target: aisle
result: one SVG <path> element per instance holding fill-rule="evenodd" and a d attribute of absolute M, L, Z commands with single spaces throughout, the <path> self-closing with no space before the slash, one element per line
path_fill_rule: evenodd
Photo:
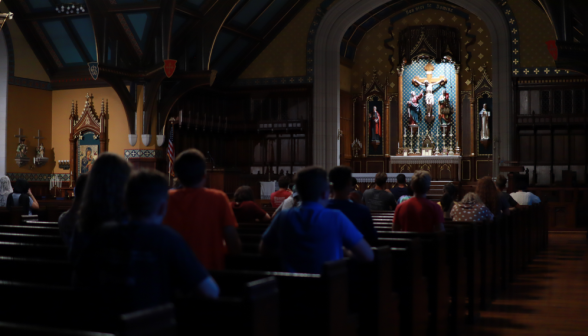
<path fill-rule="evenodd" d="M 546 335 L 560 336 L 571 335 L 588 335 L 588 261 L 586 235 L 582 233 L 553 233 L 549 235 L 549 249 L 537 257 L 524 273 L 519 275 L 508 291 L 501 294 L 488 311 L 483 311 L 481 322 L 465 334 L 469 335 L 485 336 L 506 335 L 512 336 L 521 335 L 537 336 Z"/>

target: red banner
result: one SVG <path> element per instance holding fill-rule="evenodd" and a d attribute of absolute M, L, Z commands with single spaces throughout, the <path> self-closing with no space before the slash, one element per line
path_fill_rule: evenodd
<path fill-rule="evenodd" d="M 176 67 L 177 60 L 167 59 L 169 60 L 164 60 L 164 67 L 165 73 L 168 78 L 171 78 L 175 71 Z"/>
<path fill-rule="evenodd" d="M 549 51 L 554 60 L 557 61 L 558 57 L 558 48 L 555 40 L 550 40 L 552 41 L 547 41 L 546 43 Z"/>

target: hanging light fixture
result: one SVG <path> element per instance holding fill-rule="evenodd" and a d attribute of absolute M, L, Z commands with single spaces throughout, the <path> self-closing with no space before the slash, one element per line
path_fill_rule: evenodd
<path fill-rule="evenodd" d="M 82 4 L 72 3 L 59 3 L 55 8 L 57 13 L 64 14 L 77 14 L 84 13 L 86 10 Z"/>
<path fill-rule="evenodd" d="M 7 20 L 12 20 L 13 18 L 13 13 L 11 12 L 7 12 L 9 13 L 0 13 L 0 30 L 2 29 L 4 25 Z"/>

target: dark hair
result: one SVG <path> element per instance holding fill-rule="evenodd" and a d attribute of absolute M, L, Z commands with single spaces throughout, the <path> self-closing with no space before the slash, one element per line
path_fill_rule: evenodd
<path fill-rule="evenodd" d="M 352 185 L 354 188 L 355 190 L 355 188 L 358 183 L 357 179 L 354 177 L 352 177 Z"/>
<path fill-rule="evenodd" d="M 450 210 L 453 205 L 454 201 L 456 201 L 458 196 L 458 189 L 453 183 L 449 183 L 444 186 L 443 191 L 444 193 L 440 201 L 443 211 L 446 212 Z"/>
<path fill-rule="evenodd" d="M 492 213 L 497 214 L 499 211 L 499 198 L 498 191 L 491 177 L 488 176 L 478 180 L 475 192 L 480 198 L 481 200 Z"/>
<path fill-rule="evenodd" d="M 175 161 L 173 169 L 176 175 L 184 187 L 191 187 L 201 182 L 204 177 L 206 170 L 206 161 L 204 155 L 198 149 L 188 149 L 179 154 Z"/>
<path fill-rule="evenodd" d="M 253 201 L 254 199 L 253 191 L 251 187 L 247 186 L 240 186 L 235 192 L 234 197 L 234 201 L 238 203 L 244 202 L 247 201 Z"/>
<path fill-rule="evenodd" d="M 397 177 L 397 183 L 400 184 L 406 184 L 406 176 L 403 174 L 398 174 Z"/>
<path fill-rule="evenodd" d="M 100 229 L 103 223 L 110 221 L 120 221 L 124 219 L 125 215 L 124 207 L 125 187 L 131 171 L 131 167 L 123 158 L 116 154 L 108 152 L 101 154 L 97 159 L 90 172 L 82 198 L 80 213 L 80 229 L 85 232 L 94 232 Z"/>
<path fill-rule="evenodd" d="M 167 201 L 168 195 L 168 182 L 165 175 L 155 170 L 149 169 L 150 170 L 142 169 L 133 173 L 129 179 L 126 187 L 125 200 L 126 209 L 131 217 L 148 217 L 157 211 L 161 203 Z"/>
<path fill-rule="evenodd" d="M 376 185 L 380 187 L 384 186 L 387 181 L 387 174 L 384 172 L 378 172 L 375 177 L 375 181 Z"/>
<path fill-rule="evenodd" d="M 332 184 L 334 191 L 341 191 L 348 187 L 352 182 L 352 172 L 350 168 L 345 166 L 339 166 L 332 169 L 329 173 L 329 180 Z"/>
<path fill-rule="evenodd" d="M 498 175 L 496 181 L 496 185 L 500 190 L 504 190 L 502 189 L 506 188 L 507 182 L 507 178 L 502 175 Z"/>
<path fill-rule="evenodd" d="M 278 180 L 278 184 L 279 188 L 283 188 L 285 189 L 289 187 L 290 181 L 289 177 L 285 176 L 281 176 Z"/>
<path fill-rule="evenodd" d="M 515 180 L 515 187 L 516 191 L 520 191 L 519 190 L 523 191 L 527 191 L 528 185 L 528 179 L 526 175 L 517 174 Z"/>
<path fill-rule="evenodd" d="M 74 191 L 75 195 L 75 198 L 77 201 L 81 201 L 85 188 L 88 178 L 88 174 L 82 174 L 77 178 Z"/>
<path fill-rule="evenodd" d="M 423 194 L 429 191 L 431 182 L 431 176 L 427 171 L 421 170 L 417 170 L 414 174 L 411 180 L 411 189 L 412 187 L 414 193 L 419 194 Z"/>
<path fill-rule="evenodd" d="M 21 194 L 27 194 L 30 187 L 29 183 L 25 180 L 21 179 L 17 179 L 14 184 L 13 191 L 14 193 Z"/>
<path fill-rule="evenodd" d="M 298 195 L 302 201 L 318 201 L 322 195 L 328 188 L 327 172 L 323 168 L 312 166 L 301 170 L 296 174 L 295 181 Z"/>

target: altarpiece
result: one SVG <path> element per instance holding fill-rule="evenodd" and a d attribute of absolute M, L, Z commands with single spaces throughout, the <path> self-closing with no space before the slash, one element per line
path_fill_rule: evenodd
<path fill-rule="evenodd" d="M 73 187 L 77 178 L 80 174 L 88 173 L 92 167 L 99 154 L 107 151 L 108 135 L 107 118 L 108 120 L 108 101 L 102 100 L 100 114 L 97 115 L 94 108 L 93 95 L 87 94 L 85 104 L 81 116 L 78 117 L 77 108 L 77 103 L 72 102 L 72 106 L 69 119 L 70 125 L 70 134 L 69 138 L 70 144 L 70 176 Z"/>

